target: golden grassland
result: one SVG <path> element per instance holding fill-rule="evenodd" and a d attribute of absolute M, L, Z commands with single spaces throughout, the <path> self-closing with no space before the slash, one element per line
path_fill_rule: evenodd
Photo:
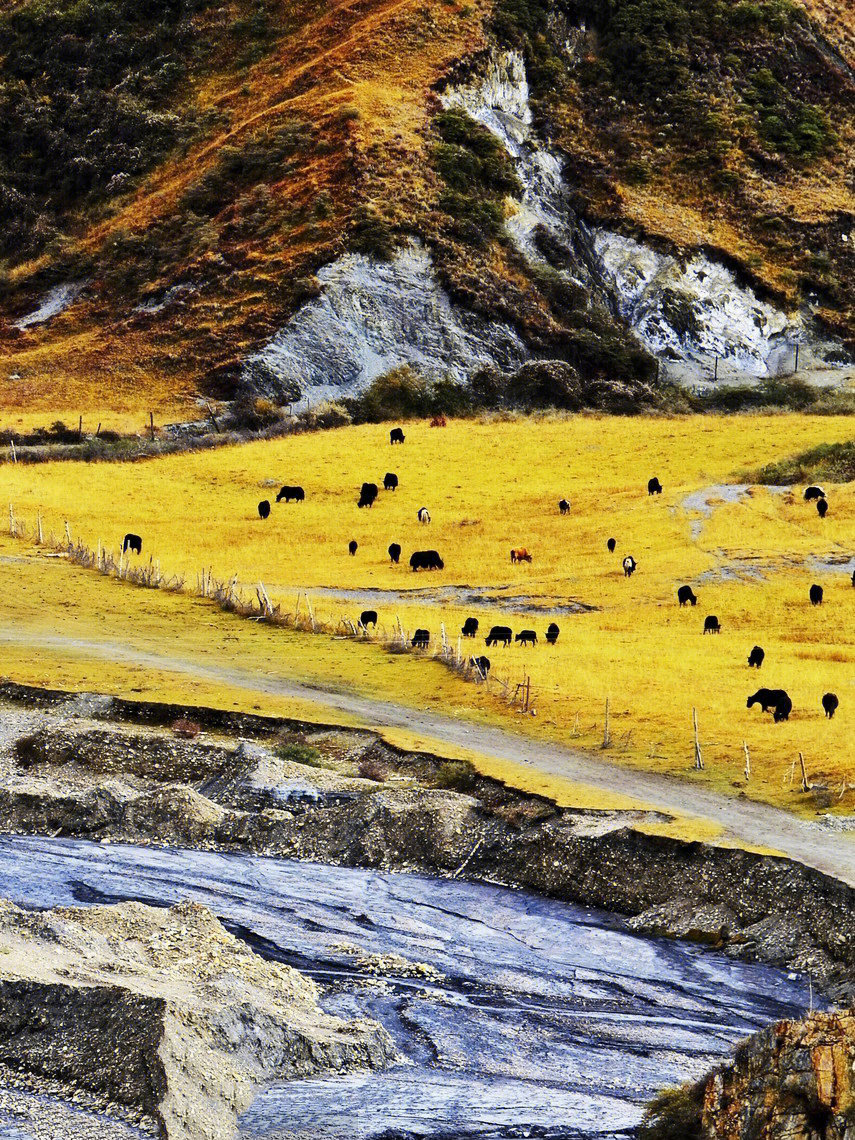
<path fill-rule="evenodd" d="M 405 446 L 389 447 L 387 425 L 369 425 L 121 466 L 56 464 L 4 468 L 5 489 L 18 517 L 32 521 L 41 510 L 46 528 L 60 534 L 66 518 L 75 537 L 115 546 L 127 529 L 144 535 L 144 553 L 192 582 L 203 565 L 250 588 L 259 580 L 291 610 L 299 588 L 310 589 L 318 615 L 356 617 L 363 604 L 321 593 L 325 589 L 394 591 L 378 608 L 381 625 L 427 626 L 436 637 L 442 622 L 453 637 L 466 617 L 537 629 L 541 640 L 551 615 L 527 616 L 520 609 L 579 601 L 597 609 L 558 617 L 559 645 L 489 651 L 496 673 L 514 680 L 530 674 L 537 716 L 514 713 L 495 693 L 458 678 L 438 662 L 389 654 L 382 646 L 271 629 L 218 614 L 206 603 L 127 587 L 66 567 L 60 599 L 34 580 L 31 621 L 60 609 L 97 629 L 106 619 L 99 599 L 111 598 L 117 623 L 108 639 L 120 643 L 157 619 L 169 630 L 164 646 L 242 667 L 323 682 L 591 748 L 600 744 L 605 698 L 610 697 L 613 747 L 606 755 L 631 765 L 684 776 L 802 811 L 814 805 L 789 778 L 800 750 L 812 779 L 838 791 L 853 778 L 853 699 L 855 695 L 855 594 L 847 574 L 811 568 L 811 557 L 845 559 L 852 555 L 855 487 L 826 487 L 831 508 L 825 521 L 795 493 L 751 487 L 739 502 L 718 501 L 715 486 L 749 468 L 814 445 L 852 437 L 851 418 L 786 415 L 616 419 L 594 415 L 505 422 L 453 422 L 444 431 L 410 423 Z M 796 706 L 788 723 L 777 725 L 744 701 L 760 685 L 787 688 Z M 372 510 L 356 509 L 360 483 L 381 480 L 387 470 L 399 474 L 399 491 L 383 493 Z M 301 483 L 307 502 L 275 505 L 266 523 L 257 518 L 257 501 L 274 496 L 280 483 Z M 406 563 L 411 550 L 435 546 L 446 560 L 443 573 L 413 575 Z M 691 775 L 691 707 L 697 707 L 706 771 Z M 681 582 L 695 583 L 699 607 L 679 610 L 674 593 Z M 834 721 L 825 720 L 819 701 L 826 690 L 837 691 L 842 704 Z M 489 615 L 465 603 L 472 591 L 497 600 Z M 759 674 L 746 667 L 754 643 L 764 646 L 767 660 Z M 724 628 L 719 636 L 702 636 L 703 617 L 716 613 Z M 18 618 L 19 595 L 7 592 L 3 626 Z M 510 546 L 527 546 L 534 563 L 511 566 Z M 825 587 L 825 605 L 811 608 L 807 590 L 814 580 Z M 402 565 L 391 566 L 385 551 L 392 540 L 404 546 Z M 638 560 L 636 575 L 627 581 L 619 563 L 626 552 Z M 655 473 L 666 487 L 662 496 L 647 497 L 646 480 Z M 425 504 L 433 514 L 429 528 L 418 525 L 415 511 Z M 745 786 L 743 741 L 750 749 L 753 778 Z M 104 662 L 90 666 L 88 687 L 98 688 Z M 397 595 L 411 589 L 450 591 L 437 597 Z M 566 495 L 573 505 L 569 517 L 558 516 L 557 500 Z M 854 796 L 848 790 L 835 804 L 851 811 Z M 605 550 L 608 536 L 618 539 L 614 556 Z M 346 552 L 351 538 L 360 543 L 356 558 Z M 463 645 L 484 652 L 482 639 Z"/>
<path fill-rule="evenodd" d="M 329 706 L 264 691 L 264 680 L 292 674 L 323 684 L 335 677 L 341 663 L 342 642 L 243 622 L 201 601 L 166 592 L 146 591 L 144 599 L 134 587 L 105 580 L 88 571 L 36 550 L 22 554 L 20 543 L 0 536 L 0 593 L 14 602 L 14 621 L 0 625 L 0 675 L 21 683 L 75 692 L 94 691 L 136 699 L 214 707 L 271 716 L 284 716 L 319 724 L 370 728 L 397 747 L 470 762 L 480 771 L 525 790 L 550 797 L 560 804 L 586 810 L 646 810 L 645 804 L 620 793 L 603 790 L 440 741 L 422 733 L 378 725 Z M 403 670 L 429 671 L 438 709 L 449 696 L 453 679 L 446 669 L 433 662 L 390 656 L 385 663 L 398 677 L 383 688 L 392 693 Z M 687 818 L 643 825 L 660 833 L 674 833 L 697 839 L 716 838 L 721 830 L 716 824 Z M 362 657 L 366 674 L 376 665 L 376 645 L 348 643 L 351 667 Z M 227 659 L 245 670 L 245 683 L 237 684 L 205 670 Z"/>

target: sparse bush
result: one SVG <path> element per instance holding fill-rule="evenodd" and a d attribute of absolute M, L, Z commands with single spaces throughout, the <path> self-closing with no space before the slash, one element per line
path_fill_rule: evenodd
<path fill-rule="evenodd" d="M 359 419 L 377 422 L 390 419 L 423 416 L 427 414 L 430 408 L 429 387 L 426 381 L 407 365 L 403 365 L 376 378 L 358 400 Z"/>
<path fill-rule="evenodd" d="M 201 733 L 201 726 L 196 722 L 186 718 L 179 718 L 174 721 L 171 727 L 174 735 L 183 739 L 194 739 Z"/>
<path fill-rule="evenodd" d="M 839 483 L 855 481 L 855 439 L 841 443 L 823 444 L 792 457 L 768 464 L 752 475 L 752 480 L 762 484 L 785 485 L 828 482 Z"/>
<path fill-rule="evenodd" d="M 503 223 L 502 198 L 509 193 L 520 193 L 520 188 L 513 164 L 501 143 L 492 133 L 460 109 L 449 109 L 435 116 L 434 125 L 441 141 L 434 146 L 432 153 L 433 165 L 446 188 L 440 198 L 439 207 L 454 220 L 452 228 L 459 239 L 471 245 L 484 246 L 501 231 Z"/>
<path fill-rule="evenodd" d="M 351 247 L 357 252 L 386 261 L 392 260 L 395 250 L 395 240 L 393 232 L 389 224 L 376 210 L 369 207 L 361 207 L 357 212 L 351 238 Z"/>
<path fill-rule="evenodd" d="M 245 395 L 235 400 L 231 406 L 228 419 L 229 427 L 233 430 L 255 432 L 260 431 L 282 421 L 284 414 L 281 408 L 267 398 L 259 396 Z"/>
<path fill-rule="evenodd" d="M 665 1089 L 650 1102 L 638 1131 L 639 1140 L 701 1140 L 702 1085 L 685 1084 L 677 1088 Z"/>
<path fill-rule="evenodd" d="M 340 403 L 332 401 L 325 401 L 301 413 L 298 418 L 301 425 L 310 430 L 319 429 L 328 429 L 346 426 L 352 422 L 352 417 L 346 408 Z"/>
<path fill-rule="evenodd" d="M 464 761 L 445 760 L 437 764 L 435 770 L 431 773 L 430 781 L 435 787 L 445 790 L 454 791 L 465 794 L 471 794 L 477 787 L 479 778 L 472 766 Z"/>
<path fill-rule="evenodd" d="M 361 778 L 371 780 L 380 783 L 385 782 L 392 773 L 391 767 L 374 757 L 364 757 L 359 759 L 357 766 L 358 773 Z"/>
<path fill-rule="evenodd" d="M 316 768 L 325 766 L 322 755 L 318 749 L 303 742 L 289 742 L 275 747 L 275 753 L 282 761 Z"/>

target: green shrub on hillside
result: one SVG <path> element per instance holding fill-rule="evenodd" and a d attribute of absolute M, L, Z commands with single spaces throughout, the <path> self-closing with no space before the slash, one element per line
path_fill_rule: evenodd
<path fill-rule="evenodd" d="M 167 109 L 167 101 L 186 75 L 192 50 L 192 19 L 205 0 L 30 0 L 0 14 L 0 55 L 4 62 L 0 79 L 0 252 L 13 256 L 43 248 L 57 232 L 57 218 L 64 210 L 125 190 L 194 128 L 192 121 Z"/>
<path fill-rule="evenodd" d="M 501 232 L 503 223 L 502 199 L 507 193 L 520 193 L 520 186 L 511 160 L 501 143 L 492 133 L 461 110 L 452 109 L 441 112 L 433 121 L 440 140 L 432 149 L 433 165 L 446 187 L 440 198 L 439 207 L 453 219 L 452 228 L 458 238 L 470 245 L 484 246 Z"/>
<path fill-rule="evenodd" d="M 770 485 L 786 485 L 823 482 L 838 483 L 855 481 L 855 439 L 839 443 L 823 444 L 795 456 L 766 465 L 753 475 L 753 481 Z"/>

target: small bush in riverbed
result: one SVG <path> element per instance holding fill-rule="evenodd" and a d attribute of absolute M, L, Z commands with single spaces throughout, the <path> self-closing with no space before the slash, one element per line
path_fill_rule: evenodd
<path fill-rule="evenodd" d="M 201 728 L 199 724 L 187 718 L 178 718 L 172 725 L 173 734 L 183 739 L 193 739 L 199 735 Z"/>
<path fill-rule="evenodd" d="M 385 782 L 392 773 L 391 767 L 374 757 L 369 757 L 360 758 L 357 767 L 360 778 L 371 780 L 380 783 Z"/>
<path fill-rule="evenodd" d="M 478 775 L 469 764 L 464 761 L 445 760 L 437 765 L 435 771 L 431 774 L 430 781 L 434 786 L 444 790 L 454 791 L 464 793 L 471 793 L 478 784 Z"/>
<path fill-rule="evenodd" d="M 685 1084 L 676 1088 L 665 1089 L 650 1102 L 638 1131 L 639 1140 L 701 1140 L 701 1091 L 698 1085 Z"/>
<path fill-rule="evenodd" d="M 317 768 L 326 766 L 319 750 L 303 742 L 293 742 L 280 745 L 275 749 L 275 753 L 281 760 L 291 763 L 299 764 Z"/>

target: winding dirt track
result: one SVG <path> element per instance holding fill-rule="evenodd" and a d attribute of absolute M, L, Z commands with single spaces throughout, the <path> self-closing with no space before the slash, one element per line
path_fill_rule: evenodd
<path fill-rule="evenodd" d="M 855 839 L 798 818 L 772 806 L 736 798 L 729 798 L 682 780 L 628 768 L 556 744 L 535 741 L 506 730 L 477 725 L 458 718 L 424 711 L 342 690 L 318 687 L 294 680 L 253 673 L 226 665 L 213 665 L 196 660 L 140 649 L 116 642 L 86 640 L 56 635 L 35 635 L 9 627 L 0 629 L 0 643 L 36 646 L 53 651 L 149 667 L 223 683 L 252 692 L 311 701 L 320 708 L 333 708 L 358 717 L 371 726 L 401 728 L 459 747 L 524 764 L 537 770 L 629 796 L 665 812 L 704 818 L 722 826 L 730 837 L 749 845 L 773 849 L 855 887 Z"/>

